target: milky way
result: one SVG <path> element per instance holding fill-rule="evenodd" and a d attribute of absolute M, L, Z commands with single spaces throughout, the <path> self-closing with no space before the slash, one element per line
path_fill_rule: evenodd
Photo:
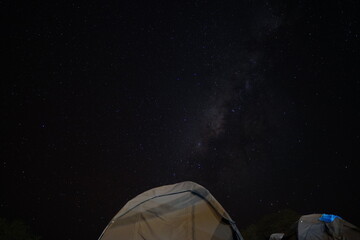
<path fill-rule="evenodd" d="M 1 160 L 2 194 L 0 200 L 0 218 L 24 220 L 45 239 L 95 239 L 118 210 L 131 198 L 151 188 L 187 180 L 197 182 L 210 190 L 242 229 L 264 215 L 286 208 L 294 209 L 301 214 L 326 212 L 337 214 L 354 223 L 360 213 L 357 207 L 360 197 L 354 186 L 358 179 L 359 115 L 359 39 L 358 4 L 354 2 L 278 1 L 238 1 L 217 3 L 213 1 L 126 3 L 59 3 L 34 4 L 29 1 L 22 4 L 14 2 L 5 5 L 4 53 L 7 63 L 1 87 L 2 127 L 2 151 Z M 49 214 L 55 212 L 57 216 L 49 221 Z"/>

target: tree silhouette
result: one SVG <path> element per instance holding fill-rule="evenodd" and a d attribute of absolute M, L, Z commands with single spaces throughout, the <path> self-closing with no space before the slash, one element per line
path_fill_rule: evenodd
<path fill-rule="evenodd" d="M 38 236 L 36 236 L 31 233 L 28 226 L 24 223 L 22 221 L 16 220 L 15 220 L 11 222 L 3 218 L 0 218 L 0 239 L 3 240 L 37 240 L 42 239 Z"/>
<path fill-rule="evenodd" d="M 295 222 L 299 219 L 300 215 L 296 212 L 292 210 L 288 209 L 284 209 L 277 212 L 273 213 L 263 216 L 260 220 L 255 223 L 250 225 L 246 228 L 241 231 L 242 234 L 245 240 L 260 240 L 269 239 L 269 236 L 273 233 L 283 233 L 287 231 L 291 226 Z"/>

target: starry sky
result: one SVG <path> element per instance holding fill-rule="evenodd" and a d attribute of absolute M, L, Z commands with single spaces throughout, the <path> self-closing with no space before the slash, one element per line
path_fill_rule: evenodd
<path fill-rule="evenodd" d="M 47 239 L 97 239 L 109 221 L 128 200 L 150 188 L 187 180 L 194 181 L 206 187 L 218 200 L 242 229 L 264 215 L 287 207 L 303 214 L 326 212 L 336 214 L 360 226 L 359 155 L 360 132 L 359 82 L 359 5 L 357 1 L 249 1 L 221 2 L 199 1 L 154 1 L 146 3 L 131 1 L 28 2 L 24 3 L 1 1 L 3 43 L 1 53 L 5 60 L 1 84 L 1 179 L 0 218 L 21 219 L 30 225 L 33 231 Z"/>

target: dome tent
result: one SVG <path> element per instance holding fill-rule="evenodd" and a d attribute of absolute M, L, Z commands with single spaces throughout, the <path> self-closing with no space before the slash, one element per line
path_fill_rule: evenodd
<path fill-rule="evenodd" d="M 182 182 L 177 184 L 163 186 L 149 190 L 139 195 L 131 200 L 114 216 L 101 235 L 99 240 L 166 240 L 243 240 L 241 235 L 234 222 L 215 198 L 203 187 L 193 182 Z"/>
<path fill-rule="evenodd" d="M 308 215 L 305 215 L 300 218 L 283 237 L 281 240 L 360 240 L 360 229 L 350 223 L 335 215 L 323 214 L 312 214 Z"/>

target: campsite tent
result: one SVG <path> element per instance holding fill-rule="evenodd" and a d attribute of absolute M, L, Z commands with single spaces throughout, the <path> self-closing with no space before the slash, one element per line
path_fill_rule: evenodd
<path fill-rule="evenodd" d="M 334 215 L 322 214 L 311 214 L 302 216 L 283 237 L 281 240 L 360 240 L 360 230 L 355 226 L 339 217 Z"/>
<path fill-rule="evenodd" d="M 146 191 L 128 202 L 113 218 L 100 236 L 99 240 L 202 240 L 243 240 L 241 234 L 228 214 L 214 197 L 203 187 L 193 182 L 184 182 L 176 184 L 163 186 Z"/>
<path fill-rule="evenodd" d="M 271 233 L 269 240 L 279 240 L 283 238 L 284 234 L 285 233 L 273 233 L 272 235 Z"/>

